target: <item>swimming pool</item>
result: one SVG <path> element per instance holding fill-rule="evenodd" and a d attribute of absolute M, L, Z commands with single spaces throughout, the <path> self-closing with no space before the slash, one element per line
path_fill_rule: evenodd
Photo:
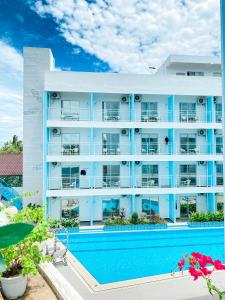
<path fill-rule="evenodd" d="M 68 247 L 70 251 L 76 258 L 100 284 L 104 284 L 162 274 L 169 273 L 175 270 L 177 263 L 185 253 L 190 253 L 194 251 L 200 252 L 211 256 L 215 259 L 220 259 L 224 262 L 224 248 L 223 244 L 224 232 L 224 228 L 211 228 L 207 229 L 171 230 L 136 232 L 116 232 L 84 234 L 82 233 L 70 234 Z M 60 234 L 59 239 L 63 240 L 66 237 Z"/>

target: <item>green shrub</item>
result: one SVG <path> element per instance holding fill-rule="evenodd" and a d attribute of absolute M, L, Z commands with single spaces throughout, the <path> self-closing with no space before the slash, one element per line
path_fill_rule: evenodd
<path fill-rule="evenodd" d="M 224 218 L 224 213 L 221 211 L 217 211 L 219 212 L 215 212 L 199 213 L 201 212 L 192 213 L 189 217 L 188 221 L 191 222 L 223 222 Z"/>
<path fill-rule="evenodd" d="M 139 220 L 138 213 L 134 212 L 133 211 L 130 222 L 133 224 L 138 224 L 139 222 Z"/>

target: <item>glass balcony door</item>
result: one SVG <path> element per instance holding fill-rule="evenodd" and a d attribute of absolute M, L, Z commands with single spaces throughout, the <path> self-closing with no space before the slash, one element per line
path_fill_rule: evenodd
<path fill-rule="evenodd" d="M 196 154 L 198 152 L 197 150 L 196 135 L 194 134 L 184 134 L 180 135 L 180 153 L 183 154 Z"/>
<path fill-rule="evenodd" d="M 158 135 L 156 134 L 149 135 L 147 134 L 143 134 L 141 138 L 141 142 L 142 142 L 141 146 L 141 150 L 142 154 L 154 154 L 158 153 Z"/>
<path fill-rule="evenodd" d="M 141 105 L 141 120 L 147 122 L 157 122 L 159 120 L 158 113 L 158 103 L 156 102 L 142 102 Z"/>
<path fill-rule="evenodd" d="M 68 100 L 64 100 L 62 101 L 61 102 L 61 116 L 63 120 L 79 120 L 79 101 Z"/>
<path fill-rule="evenodd" d="M 179 104 L 180 114 L 180 122 L 196 122 L 197 120 L 196 107 L 196 103 L 181 103 Z"/>
<path fill-rule="evenodd" d="M 75 133 L 63 133 L 62 136 L 62 154 L 65 155 L 76 155 L 80 154 L 80 135 Z"/>
<path fill-rule="evenodd" d="M 66 189 L 79 188 L 80 183 L 79 176 L 79 167 L 62 167 L 61 171 L 62 181 L 62 188 Z"/>
<path fill-rule="evenodd" d="M 103 187 L 119 187 L 120 185 L 120 165 L 103 165 Z"/>
<path fill-rule="evenodd" d="M 110 218 L 112 218 L 119 215 L 120 209 L 120 200 L 118 199 L 112 199 L 110 200 L 104 200 L 103 199 L 102 204 L 103 220 Z"/>
<path fill-rule="evenodd" d="M 222 186 L 223 184 L 223 164 L 216 164 L 216 185 Z"/>
<path fill-rule="evenodd" d="M 144 215 L 145 213 L 147 217 L 154 217 L 155 215 L 159 215 L 159 201 L 158 197 L 153 197 L 149 198 L 146 198 L 142 199 L 142 212 Z"/>
<path fill-rule="evenodd" d="M 79 200 L 75 199 L 71 199 L 67 200 L 63 199 L 62 201 L 61 199 L 61 217 L 65 219 L 70 219 L 79 218 Z"/>
<path fill-rule="evenodd" d="M 102 154 L 115 155 L 121 154 L 120 153 L 120 134 L 114 133 L 103 133 L 102 136 Z"/>
<path fill-rule="evenodd" d="M 215 112 L 216 110 L 216 122 L 222 122 L 222 103 L 216 103 Z"/>
<path fill-rule="evenodd" d="M 196 211 L 196 197 L 194 197 L 182 196 L 180 199 L 180 218 L 183 219 L 187 219 L 191 213 L 197 212 Z"/>
<path fill-rule="evenodd" d="M 218 154 L 222 154 L 223 152 L 223 137 L 221 136 L 216 136 L 216 153 Z"/>
<path fill-rule="evenodd" d="M 180 165 L 180 186 L 196 186 L 197 182 L 196 173 L 196 165 L 194 164 L 184 164 Z"/>
<path fill-rule="evenodd" d="M 120 120 L 120 103 L 115 101 L 109 101 L 105 102 L 102 102 L 102 117 L 103 121 L 116 121 Z"/>
<path fill-rule="evenodd" d="M 159 185 L 158 170 L 158 165 L 142 165 L 142 185 L 143 187 L 147 187 L 158 186 Z"/>

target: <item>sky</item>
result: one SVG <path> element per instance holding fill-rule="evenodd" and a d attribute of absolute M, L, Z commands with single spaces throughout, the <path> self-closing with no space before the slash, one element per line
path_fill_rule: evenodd
<path fill-rule="evenodd" d="M 220 56 L 220 48 L 219 0 L 35 0 L 0 0 L 0 134 L 0 146 L 16 133 L 22 140 L 22 107 L 23 101 L 22 96 L 23 74 L 23 47 L 44 47 L 51 48 L 56 62 L 56 67 L 65 71 L 143 73 L 152 73 L 152 67 L 158 67 L 171 54 L 182 54 Z"/>

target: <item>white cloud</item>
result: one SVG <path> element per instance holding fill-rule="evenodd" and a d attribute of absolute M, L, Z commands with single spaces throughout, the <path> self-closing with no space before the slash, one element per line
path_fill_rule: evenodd
<path fill-rule="evenodd" d="M 159 66 L 166 57 L 170 54 L 183 54 L 212 55 L 213 52 L 219 52 L 220 47 L 219 24 L 219 0 L 108 0 L 98 0 L 94 3 L 89 3 L 84 0 L 39 0 L 35 2 L 35 9 L 41 16 L 50 15 L 55 19 L 61 32 L 67 41 L 74 45 L 81 47 L 86 51 L 109 63 L 112 70 L 122 72 L 136 72 L 143 73 L 150 72 L 147 66 Z"/>
<path fill-rule="evenodd" d="M 13 134 L 17 134 L 21 139 L 22 135 L 22 82 L 23 60 L 22 55 L 14 48 L 5 42 L 0 40 L 0 145 L 1 145 L 8 140 L 11 139 Z"/>

